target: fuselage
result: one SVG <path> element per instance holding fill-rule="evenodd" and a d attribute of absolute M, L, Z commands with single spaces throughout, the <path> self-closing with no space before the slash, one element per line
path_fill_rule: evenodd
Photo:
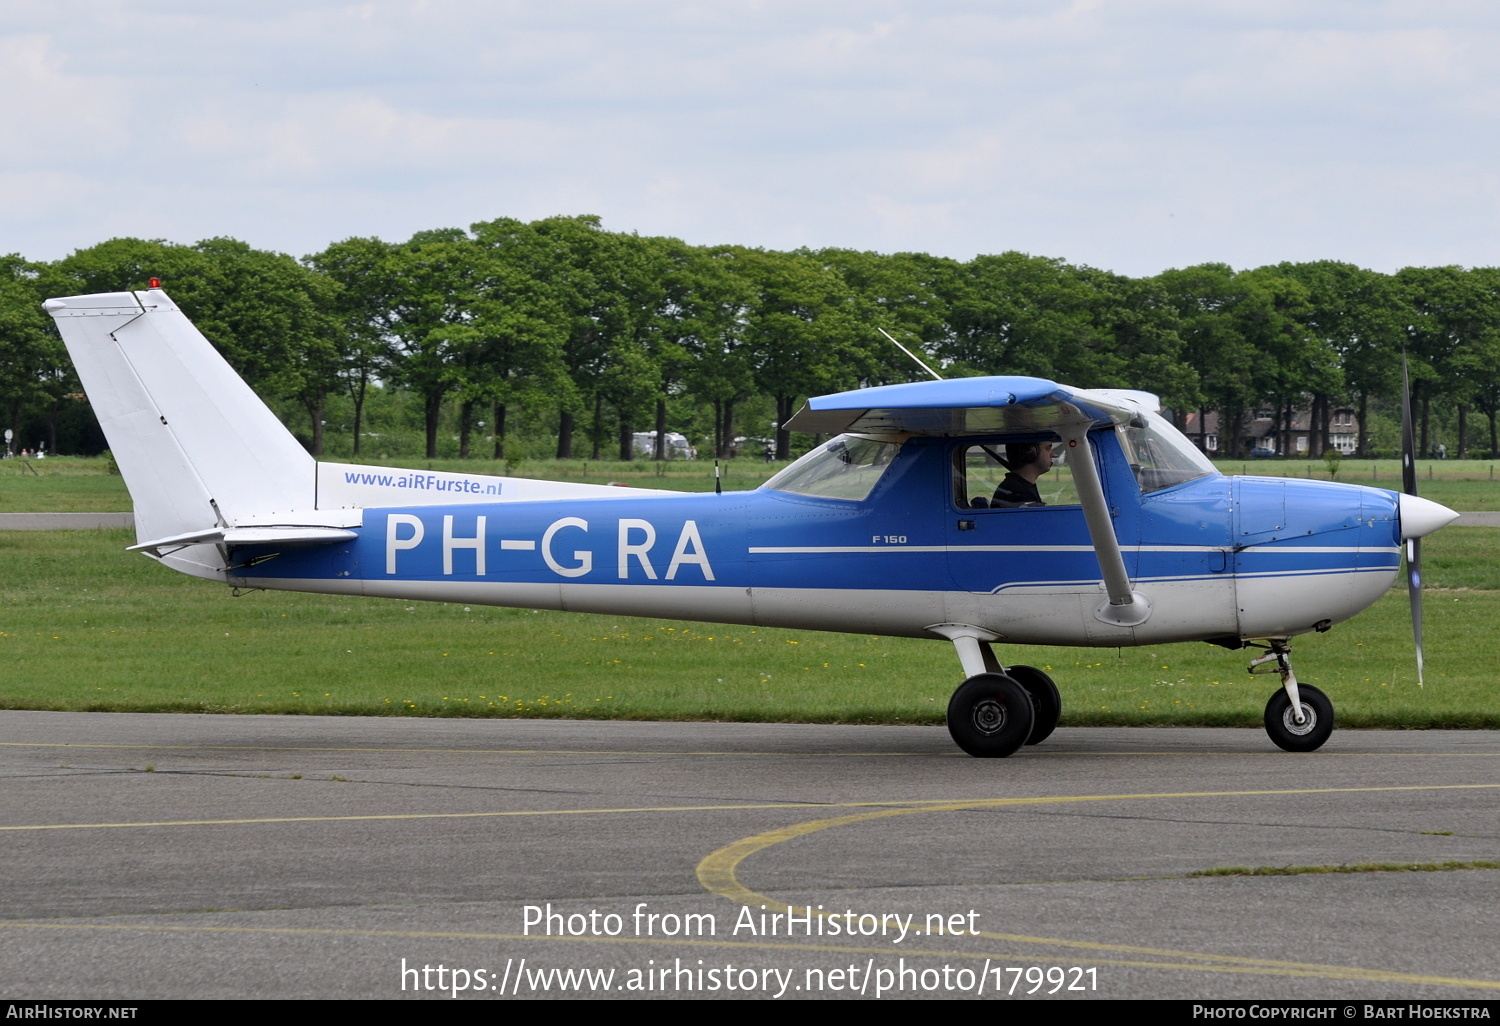
<path fill-rule="evenodd" d="M 1344 620 L 1367 607 L 1391 586 L 1401 559 L 1398 496 L 1380 489 L 1289 479 L 1231 478 L 1215 473 L 1147 492 L 1111 430 L 1094 434 L 1095 459 L 1133 586 L 1151 599 L 1152 615 L 1138 626 L 1120 627 L 1093 616 L 1103 597 L 1099 565 L 1080 505 L 971 509 L 954 490 L 956 452 L 974 438 L 905 437 L 867 495 L 847 499 L 768 488 L 743 492 L 432 505 L 367 509 L 351 543 L 305 547 L 232 549 L 231 585 L 921 637 L 935 624 L 972 624 L 1013 643 L 1113 646 L 1202 639 L 1222 640 L 1295 635 Z"/>

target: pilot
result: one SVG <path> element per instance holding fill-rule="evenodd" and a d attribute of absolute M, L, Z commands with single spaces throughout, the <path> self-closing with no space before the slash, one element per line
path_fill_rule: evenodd
<path fill-rule="evenodd" d="M 1040 476 L 1052 468 L 1054 442 L 1039 442 L 1011 443 L 1006 446 L 1007 461 L 1010 469 L 995 491 L 990 503 L 991 508 L 1007 508 L 1045 506 L 1045 502 L 1041 499 L 1036 483 Z"/>

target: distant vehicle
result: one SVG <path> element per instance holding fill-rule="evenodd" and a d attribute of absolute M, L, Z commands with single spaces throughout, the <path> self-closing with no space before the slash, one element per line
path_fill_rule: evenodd
<path fill-rule="evenodd" d="M 1249 454 L 1251 458 L 1274 458 L 1278 455 L 1275 449 L 1263 446 L 1259 446 L 1251 450 Z"/>
<path fill-rule="evenodd" d="M 668 459 L 695 459 L 697 454 L 685 436 L 675 432 L 667 432 L 665 436 L 666 443 L 664 456 Z M 656 431 L 634 432 L 633 437 L 633 447 L 635 452 L 642 455 L 653 456 L 655 452 Z"/>

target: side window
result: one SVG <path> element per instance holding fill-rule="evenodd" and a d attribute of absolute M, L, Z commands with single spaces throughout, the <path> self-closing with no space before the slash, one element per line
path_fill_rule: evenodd
<path fill-rule="evenodd" d="M 808 496 L 839 499 L 865 500 L 899 453 L 901 443 L 870 436 L 845 434 L 812 451 L 768 480 L 763 487 Z"/>
<path fill-rule="evenodd" d="M 1006 443 L 1002 440 L 958 446 L 953 452 L 953 503 L 959 509 L 990 508 L 996 492 L 1009 472 L 1003 460 L 1007 459 Z M 1036 487 L 1042 503 L 1047 506 L 1078 505 L 1078 499 L 1071 472 L 1060 453 L 1054 460 L 1050 468 L 1037 478 Z"/>

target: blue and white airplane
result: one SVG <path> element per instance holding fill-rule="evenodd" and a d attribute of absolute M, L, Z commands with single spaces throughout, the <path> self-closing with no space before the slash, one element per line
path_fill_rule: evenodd
<path fill-rule="evenodd" d="M 1002 663 L 997 643 L 1121 647 L 1200 639 L 1233 648 L 1263 641 L 1259 664 L 1282 677 L 1264 718 L 1270 738 L 1287 751 L 1314 751 L 1333 730 L 1333 706 L 1291 671 L 1288 639 L 1346 620 L 1378 600 L 1399 574 L 1402 541 L 1431 533 L 1457 516 L 1434 502 L 1381 489 L 1311 481 L 1225 477 L 1164 419 L 1147 393 L 1079 389 L 1032 377 L 979 377 L 875 387 L 812 399 L 787 427 L 835 436 L 752 492 L 691 494 L 315 462 L 159 287 L 148 290 L 51 299 L 45 305 L 58 325 L 135 503 L 136 549 L 179 571 L 232 586 L 539 608 L 938 639 L 953 643 L 966 676 L 948 706 L 948 728 L 959 746 L 976 757 L 1003 757 L 1052 733 L 1062 710 L 1057 688 L 1039 669 Z M 1004 506 L 991 502 L 1011 443 L 1051 443 L 1065 455 L 1042 505 Z"/>

